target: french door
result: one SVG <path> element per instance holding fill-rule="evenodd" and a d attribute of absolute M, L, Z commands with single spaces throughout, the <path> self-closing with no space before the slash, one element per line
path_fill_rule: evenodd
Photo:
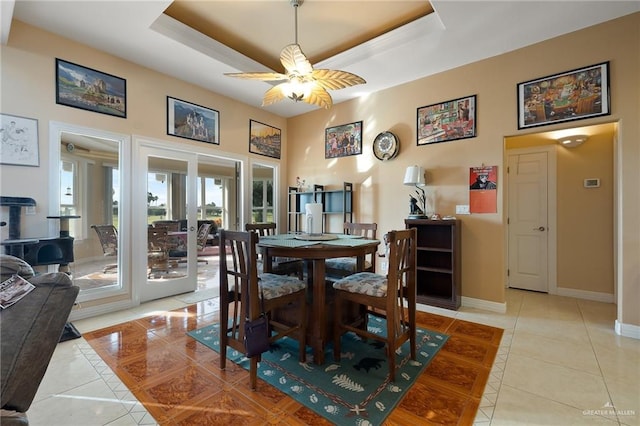
<path fill-rule="evenodd" d="M 508 272 L 508 283 L 509 287 L 549 293 L 552 286 L 550 269 L 551 257 L 550 252 L 556 252 L 550 244 L 554 240 L 555 230 L 550 236 L 550 210 L 555 204 L 549 205 L 549 164 L 552 151 L 523 149 L 509 152 L 508 161 Z"/>
<path fill-rule="evenodd" d="M 138 185 L 134 193 L 133 219 L 135 223 L 133 249 L 137 259 L 133 266 L 134 282 L 142 284 L 136 286 L 139 301 L 143 302 L 197 290 L 197 248 L 196 243 L 197 227 L 196 208 L 197 186 L 197 154 L 169 149 L 159 144 L 141 142 L 134 168 L 134 181 Z M 166 227 L 166 222 L 176 222 L 178 227 Z"/>

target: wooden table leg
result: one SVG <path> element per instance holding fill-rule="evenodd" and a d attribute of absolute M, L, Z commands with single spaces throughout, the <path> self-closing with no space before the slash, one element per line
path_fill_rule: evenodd
<path fill-rule="evenodd" d="M 313 259 L 313 290 L 312 313 L 311 317 L 312 321 L 313 332 L 312 345 L 314 357 L 314 362 L 319 365 L 324 364 L 324 355 L 326 328 L 325 283 L 325 259 Z"/>

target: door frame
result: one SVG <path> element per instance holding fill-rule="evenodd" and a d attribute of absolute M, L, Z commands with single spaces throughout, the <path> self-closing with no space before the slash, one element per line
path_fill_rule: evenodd
<path fill-rule="evenodd" d="M 249 222 L 252 218 L 252 199 L 251 199 L 253 187 L 252 187 L 254 176 L 253 170 L 254 165 L 271 168 L 272 169 L 273 203 L 273 211 L 274 221 L 277 227 L 276 229 L 281 232 L 285 232 L 286 228 L 281 228 L 280 217 L 279 188 L 280 184 L 280 162 L 258 159 L 249 159 L 247 170 L 249 175 L 248 179 L 249 201 L 246 206 L 246 217 Z M 242 230 L 244 230 L 244 223 L 248 222 L 243 222 L 241 226 Z"/>
<path fill-rule="evenodd" d="M 144 214 L 135 215 L 132 219 L 134 236 L 132 248 L 136 260 L 133 265 L 134 282 L 141 283 L 134 287 L 134 294 L 141 303 L 182 293 L 195 291 L 197 287 L 196 235 L 197 231 L 196 220 L 196 203 L 197 155 L 194 153 L 161 147 L 143 142 L 136 145 L 137 158 L 134 163 L 134 181 L 143 183 L 143 190 L 139 187 L 135 188 L 133 194 L 134 200 L 132 204 L 133 211 L 144 212 Z M 186 275 L 161 281 L 149 281 L 147 256 L 148 250 L 148 221 L 147 200 L 145 196 L 148 192 L 149 158 L 167 158 L 171 160 L 186 163 L 187 189 L 185 196 L 187 222 L 188 226 L 187 239 L 187 254 Z"/>
<path fill-rule="evenodd" d="M 547 153 L 548 162 L 547 167 L 547 213 L 548 221 L 547 225 L 548 237 L 548 243 L 547 258 L 548 262 L 547 279 L 547 284 L 548 294 L 557 294 L 557 181 L 557 147 L 555 144 L 521 148 L 505 149 L 505 169 L 508 167 L 510 155 L 517 155 L 538 153 L 543 152 Z M 505 238 L 506 256 L 504 278 L 505 288 L 509 288 L 508 264 L 511 253 L 509 245 L 510 227 L 506 226 Z M 506 173 L 505 186 L 503 194 L 506 200 L 505 207 L 506 205 L 504 223 L 507 223 L 509 216 L 510 199 L 508 197 L 510 173 Z"/>
<path fill-rule="evenodd" d="M 164 151 L 173 151 L 177 153 L 187 153 L 194 156 L 197 165 L 202 158 L 213 157 L 240 163 L 241 173 L 238 180 L 238 201 L 241 205 L 237 212 L 240 221 L 243 221 L 246 216 L 248 208 L 244 202 L 248 184 L 248 158 L 245 156 L 223 152 L 208 146 L 200 147 L 187 144 L 177 144 L 173 142 L 156 139 L 139 135 L 133 135 L 133 144 L 132 163 L 135 168 L 143 162 L 141 148 L 150 149 L 158 149 Z M 146 282 L 147 249 L 146 245 L 147 235 L 146 211 L 142 214 L 136 214 L 135 205 L 131 215 L 132 226 L 131 231 L 136 238 L 132 238 L 132 258 L 134 266 L 132 272 L 134 282 Z M 143 179 L 131 179 L 131 194 L 146 194 L 147 180 Z M 132 297 L 136 305 L 142 304 L 141 290 L 139 286 L 134 285 L 132 289 Z M 196 259 L 195 252 L 195 239 L 193 242 L 194 250 L 192 250 L 195 264 Z"/>
<path fill-rule="evenodd" d="M 81 307 L 72 313 L 73 318 L 82 318 L 104 313 L 104 309 L 110 309 L 102 303 L 117 309 L 127 308 L 128 304 L 122 305 L 120 301 L 112 302 L 113 298 L 119 298 L 130 293 L 131 289 L 130 278 L 131 268 L 129 263 L 124 260 L 130 258 L 130 222 L 122 219 L 131 216 L 131 188 L 125 185 L 120 185 L 120 202 L 118 211 L 119 219 L 118 248 L 117 263 L 118 285 L 97 288 L 80 292 L 76 301 L 86 303 L 91 307 L 85 308 Z M 128 153 L 131 152 L 131 139 L 129 135 L 57 121 L 49 121 L 49 216 L 56 216 L 60 214 L 60 176 L 59 167 L 61 159 L 61 139 L 63 133 L 70 133 L 95 138 L 111 140 L 117 142 L 119 159 L 118 164 L 121 182 L 131 181 L 131 167 Z M 58 235 L 60 221 L 49 221 L 49 235 Z M 52 265 L 47 270 L 51 272 L 56 271 Z"/>

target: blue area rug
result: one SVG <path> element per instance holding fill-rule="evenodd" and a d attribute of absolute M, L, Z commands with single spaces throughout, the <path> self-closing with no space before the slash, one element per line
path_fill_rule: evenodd
<path fill-rule="evenodd" d="M 353 333 L 343 334 L 341 363 L 333 363 L 332 345 L 327 348 L 325 365 L 315 365 L 312 361 L 312 354 L 308 351 L 306 364 L 298 362 L 298 345 L 294 339 L 285 338 L 278 341 L 262 357 L 258 370 L 259 377 L 325 418 L 337 425 L 379 425 L 390 413 L 447 340 L 447 335 L 417 328 L 417 360 L 410 360 L 409 341 L 396 352 L 398 370 L 395 382 L 390 382 L 383 344 L 372 340 L 363 341 Z M 201 343 L 219 352 L 219 324 L 215 324 L 186 333 Z M 241 352 L 228 348 L 227 359 L 249 369 L 249 361 Z M 385 320 L 371 316 L 369 322 L 369 330 L 382 335 L 386 332 Z"/>

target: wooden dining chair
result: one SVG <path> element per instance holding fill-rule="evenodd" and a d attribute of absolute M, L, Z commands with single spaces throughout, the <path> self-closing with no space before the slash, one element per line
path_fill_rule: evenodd
<path fill-rule="evenodd" d="M 229 231 L 222 229 L 220 233 L 220 247 L 226 247 L 227 255 L 224 250 L 220 250 L 220 369 L 226 369 L 227 346 L 246 354 L 244 342 L 245 322 L 255 320 L 264 312 L 269 320 L 270 342 L 286 337 L 297 338 L 299 345 L 299 362 L 305 362 L 306 342 L 306 284 L 296 277 L 266 273 L 258 275 L 256 265 L 258 236 L 256 232 Z M 289 323 L 274 319 L 271 314 L 276 308 L 296 309 L 295 322 Z M 260 354 L 250 358 L 250 388 L 255 390 L 257 382 L 257 364 L 260 359 Z"/>
<path fill-rule="evenodd" d="M 208 242 L 210 231 L 213 225 L 207 222 L 204 222 L 199 226 L 196 238 L 197 256 L 197 261 L 208 264 L 208 260 L 203 257 L 208 256 L 206 249 Z M 169 257 L 171 261 L 182 263 L 186 263 L 188 254 L 186 248 L 182 247 L 180 248 L 174 248 L 169 250 Z"/>
<path fill-rule="evenodd" d="M 180 222 L 176 220 L 157 220 L 152 222 L 153 227 L 158 227 L 162 226 L 167 228 L 169 232 L 175 232 L 180 231 Z"/>
<path fill-rule="evenodd" d="M 98 236 L 104 256 L 115 256 L 117 259 L 118 249 L 118 235 L 116 227 L 111 224 L 107 224 L 103 225 L 90 225 L 96 232 Z M 104 265 L 103 274 L 117 269 L 118 265 L 117 263 Z"/>
<path fill-rule="evenodd" d="M 389 249 L 389 267 L 387 276 L 370 272 L 360 272 L 336 281 L 333 285 L 335 292 L 334 327 L 333 339 L 334 345 L 334 360 L 340 362 L 341 339 L 344 332 L 352 332 L 363 338 L 368 338 L 385 343 L 391 381 L 395 381 L 396 359 L 396 351 L 405 341 L 410 341 L 410 358 L 416 360 L 416 248 L 417 232 L 415 228 L 405 230 L 391 231 L 387 234 Z M 357 324 L 346 322 L 343 313 L 343 308 L 348 301 L 367 307 L 369 314 L 384 317 L 387 324 L 386 335 L 382 336 L 371 332 Z"/>
<path fill-rule="evenodd" d="M 278 257 L 272 258 L 272 267 L 271 269 L 273 273 L 285 275 L 296 275 L 300 280 L 304 280 L 304 264 L 301 259 Z M 260 236 L 271 236 L 276 235 L 276 223 L 270 222 L 266 222 L 262 223 L 249 223 L 245 224 L 245 231 L 255 231 Z M 262 259 L 259 257 L 258 269 L 260 274 L 263 270 Z"/>
<path fill-rule="evenodd" d="M 357 258 L 353 257 L 341 257 L 335 258 L 327 259 L 325 265 L 326 270 L 325 273 L 329 281 L 334 281 L 357 272 L 362 272 L 357 270 Z M 345 222 L 343 226 L 343 232 L 350 235 L 359 236 L 369 239 L 375 239 L 377 231 L 377 223 L 357 223 Z M 365 256 L 363 271 L 371 272 L 375 272 L 375 248 Z"/>
<path fill-rule="evenodd" d="M 168 231 L 166 227 L 158 226 L 148 226 L 148 250 L 147 254 L 148 264 L 148 278 L 158 272 L 163 272 L 168 273 L 170 268 L 169 259 L 169 242 Z"/>

